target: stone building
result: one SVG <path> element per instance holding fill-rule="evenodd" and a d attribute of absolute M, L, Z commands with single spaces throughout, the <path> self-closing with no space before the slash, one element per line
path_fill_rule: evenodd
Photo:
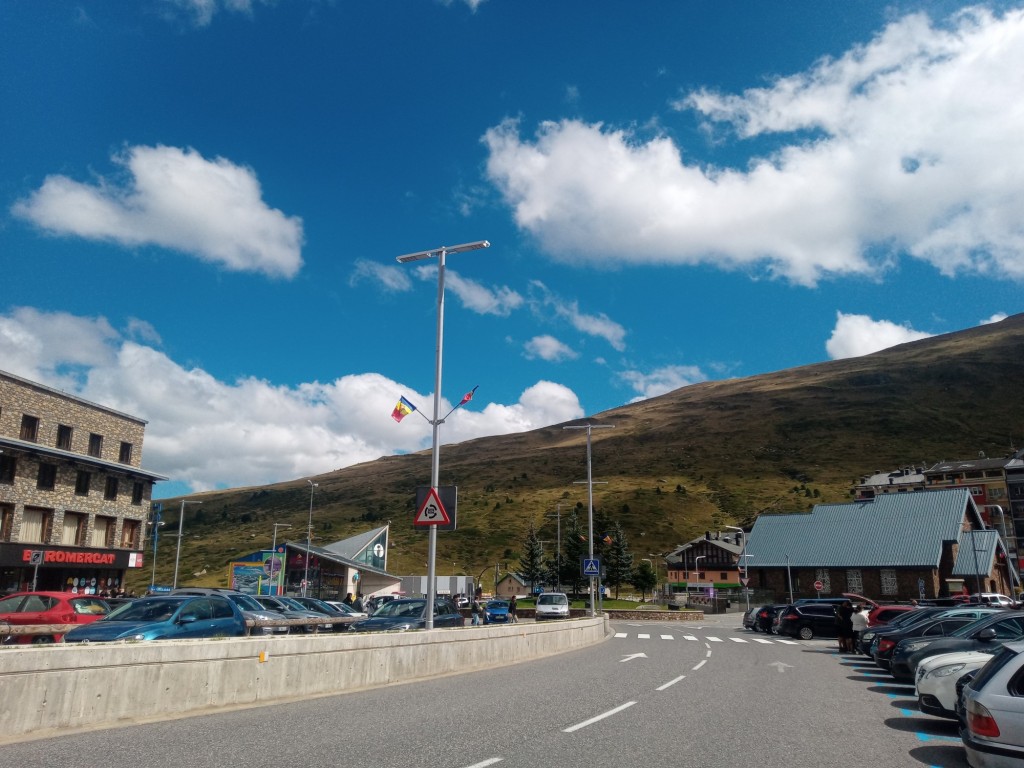
<path fill-rule="evenodd" d="M 40 384 L 0 371 L 0 593 L 29 589 L 98 593 L 121 588 L 127 568 L 140 568 L 153 483 L 167 478 L 141 468 L 145 421 Z"/>

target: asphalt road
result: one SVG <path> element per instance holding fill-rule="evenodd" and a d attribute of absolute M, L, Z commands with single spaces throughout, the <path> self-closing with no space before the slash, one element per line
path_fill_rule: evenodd
<path fill-rule="evenodd" d="M 672 622 L 614 622 L 615 636 L 592 648 L 526 664 L 357 693 L 0 746 L 0 766 L 44 768 L 65 764 L 128 768 L 217 768 L 255 765 L 414 768 L 554 767 L 563 768 L 791 766 L 813 768 L 864 766 L 965 768 L 966 764 L 954 724 L 917 713 L 912 688 L 895 685 L 865 658 L 837 654 L 834 640 L 784 641 L 740 629 L 737 616 L 729 615 L 695 626 Z M 124 693 L 144 697 L 145 690 Z"/>

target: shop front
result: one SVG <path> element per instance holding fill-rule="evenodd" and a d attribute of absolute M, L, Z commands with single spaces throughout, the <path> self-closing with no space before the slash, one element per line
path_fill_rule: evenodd
<path fill-rule="evenodd" d="M 121 591 L 128 568 L 141 568 L 143 564 L 143 552 L 118 549 L 69 547 L 59 547 L 34 544 L 0 543 L 0 594 L 34 589 L 38 591 L 64 591 L 80 594 L 109 594 Z"/>

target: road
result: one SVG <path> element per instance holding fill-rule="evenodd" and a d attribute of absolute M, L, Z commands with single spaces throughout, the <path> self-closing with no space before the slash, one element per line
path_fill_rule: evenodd
<path fill-rule="evenodd" d="M 727 767 L 769 765 L 848 768 L 854 766 L 966 768 L 955 725 L 917 713 L 912 688 L 895 685 L 866 659 L 837 654 L 834 640 L 783 641 L 742 630 L 735 615 L 727 615 L 697 626 L 671 622 L 613 622 L 614 636 L 595 647 L 526 664 L 369 691 L 157 723 L 143 724 L 0 747 L 0 765 L 16 768 L 49 768 L 70 763 L 118 768 L 217 768 L 260 765 L 413 768 L 516 768 Z M 145 690 L 125 694 L 145 697 Z"/>

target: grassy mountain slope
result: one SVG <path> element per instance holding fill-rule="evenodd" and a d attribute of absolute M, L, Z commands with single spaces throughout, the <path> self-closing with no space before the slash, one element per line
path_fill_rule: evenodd
<path fill-rule="evenodd" d="M 1005 455 L 1024 442 L 1024 314 L 1002 322 L 901 345 L 869 356 L 810 365 L 764 375 L 699 384 L 593 416 L 590 423 L 615 426 L 591 432 L 596 530 L 613 520 L 621 522 L 636 558 L 662 552 L 709 529 L 749 523 L 760 513 L 807 510 L 816 502 L 846 500 L 858 476 L 908 465 L 929 466 L 944 459 Z M 515 563 L 528 527 L 533 522 L 552 552 L 556 535 L 554 513 L 559 506 L 564 517 L 577 502 L 586 521 L 586 432 L 557 425 L 526 433 L 473 440 L 441 448 L 441 484 L 459 486 L 458 531 L 438 534 L 437 573 L 475 575 L 495 563 Z M 426 532 L 413 526 L 415 487 L 430 484 L 430 450 L 411 455 L 391 456 L 311 478 L 319 484 L 314 500 L 314 541 L 332 542 L 392 521 L 389 571 L 398 574 L 426 572 Z M 226 584 L 226 564 L 235 556 L 270 546 L 273 522 L 292 523 L 278 538 L 304 539 L 311 492 L 305 478 L 261 487 L 195 494 L 204 505 L 187 507 L 179 582 Z M 172 539 L 164 535 L 157 581 L 169 582 L 173 566 Z M 166 500 L 166 531 L 176 528 L 177 500 Z M 148 568 L 135 586 L 148 584 Z"/>

